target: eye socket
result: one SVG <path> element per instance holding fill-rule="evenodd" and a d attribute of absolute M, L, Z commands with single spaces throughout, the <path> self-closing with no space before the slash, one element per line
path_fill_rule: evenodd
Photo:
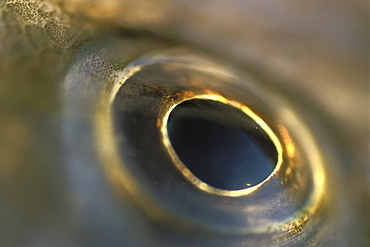
<path fill-rule="evenodd" d="M 193 99 L 181 103 L 172 110 L 169 117 L 167 129 L 169 138 L 173 147 L 180 159 L 191 172 L 202 181 L 209 185 L 219 189 L 228 190 L 238 190 L 253 186 L 258 184 L 268 177 L 273 171 L 277 163 L 277 150 L 267 134 L 263 130 L 255 121 L 240 110 L 231 106 L 217 101 Z"/>

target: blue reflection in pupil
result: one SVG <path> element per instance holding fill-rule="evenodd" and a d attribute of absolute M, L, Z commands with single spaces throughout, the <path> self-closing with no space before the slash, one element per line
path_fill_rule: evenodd
<path fill-rule="evenodd" d="M 242 130 L 233 128 L 208 118 L 213 118 L 207 116 L 207 109 L 202 109 L 203 114 L 195 114 L 192 116 L 190 109 L 195 108 L 199 111 L 199 105 L 202 101 L 197 100 L 196 104 L 192 105 L 188 102 L 185 107 L 177 106 L 171 113 L 168 123 L 168 131 L 170 140 L 174 149 L 181 160 L 195 176 L 208 184 L 220 189 L 231 190 L 243 189 L 257 184 L 261 182 L 271 174 L 275 165 L 273 161 L 260 146 L 256 140 L 256 136 L 252 137 Z M 220 112 L 225 118 L 230 117 L 227 112 Z M 181 114 L 184 109 L 187 113 Z M 260 138 L 266 139 L 266 136 Z"/>

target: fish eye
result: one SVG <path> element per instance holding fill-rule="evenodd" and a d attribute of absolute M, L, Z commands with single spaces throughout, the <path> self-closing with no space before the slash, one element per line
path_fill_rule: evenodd
<path fill-rule="evenodd" d="M 181 238 L 187 236 L 186 230 L 227 234 L 243 241 L 255 241 L 264 235 L 269 243 L 285 241 L 287 235 L 293 236 L 295 232 L 305 232 L 308 238 L 311 232 L 303 230 L 319 225 L 319 219 L 324 219 L 329 197 L 323 197 L 327 190 L 325 162 L 322 153 L 309 129 L 284 99 L 258 83 L 252 76 L 220 62 L 214 57 L 182 45 L 158 48 L 138 55 L 129 62 L 118 60 L 127 52 L 121 42 L 113 41 L 108 47 L 116 52 L 102 54 L 94 47 L 83 53 L 67 76 L 69 99 L 79 99 L 75 94 L 78 90 L 72 90 L 76 86 L 81 86 L 81 80 L 96 83 L 94 88 L 85 89 L 94 96 L 93 128 L 98 156 L 107 177 L 116 192 L 133 203 L 154 222 L 160 222 L 167 231 L 182 231 Z M 95 76 L 89 73 L 81 76 L 81 72 L 91 71 L 91 58 L 96 60 Z M 97 70 L 104 74 L 102 78 L 95 77 Z M 70 109 L 80 116 L 81 110 Z M 102 70 L 101 63 L 108 66 Z"/>

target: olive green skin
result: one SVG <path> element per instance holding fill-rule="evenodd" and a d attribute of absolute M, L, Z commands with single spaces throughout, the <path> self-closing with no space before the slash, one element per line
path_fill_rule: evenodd
<path fill-rule="evenodd" d="M 369 174 L 367 148 L 368 144 L 368 122 L 367 118 L 368 76 L 367 65 L 368 35 L 365 4 L 361 1 L 314 1 L 309 4 L 284 1 L 278 6 L 268 1 L 264 3 L 243 3 L 236 1 L 205 3 L 186 1 L 163 1 L 134 4 L 123 1 L 100 1 L 101 9 L 87 0 L 82 2 L 66 1 L 4 1 L 0 5 L 0 246 L 281 246 L 368 246 L 369 215 L 368 210 L 369 197 L 368 182 Z M 236 71 L 240 75 L 248 74 L 265 95 L 282 99 L 307 128 L 322 154 L 325 167 L 325 200 L 308 220 L 277 231 L 251 231 L 253 224 L 241 227 L 215 227 L 216 215 L 197 221 L 194 215 L 184 214 L 172 204 L 157 203 L 145 198 L 157 198 L 152 190 L 136 195 L 122 182 L 115 180 L 107 169 L 107 165 L 126 159 L 123 153 L 116 161 L 107 160 L 104 147 L 117 144 L 113 139 L 105 139 L 101 131 L 111 118 L 103 118 L 115 76 L 132 62 L 148 54 L 161 54 L 178 47 Z M 212 207 L 212 197 L 215 201 L 230 200 L 205 194 L 189 184 L 187 188 L 201 201 L 207 196 L 207 206 Z M 173 173 L 171 186 L 188 182 L 169 167 L 167 173 Z M 138 184 L 147 183 L 144 176 L 129 176 Z M 275 109 L 261 109 L 262 114 L 273 116 Z M 247 199 L 237 201 L 239 207 L 252 203 Z M 187 191 L 179 190 L 172 197 L 183 197 Z M 302 211 L 297 208 L 291 215 L 297 215 Z"/>

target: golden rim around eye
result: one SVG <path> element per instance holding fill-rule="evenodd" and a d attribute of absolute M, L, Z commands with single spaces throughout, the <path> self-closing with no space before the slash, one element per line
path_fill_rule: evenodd
<path fill-rule="evenodd" d="M 238 102 L 229 100 L 219 95 L 213 94 L 203 94 L 199 95 L 195 95 L 191 97 L 185 97 L 175 103 L 170 101 L 167 106 L 166 103 L 162 108 L 167 110 L 160 113 L 159 117 L 161 125 L 161 132 L 163 136 L 163 142 L 167 149 L 172 159 L 175 166 L 181 173 L 184 176 L 193 184 L 200 189 L 209 193 L 224 196 L 236 197 L 246 195 L 256 190 L 272 177 L 280 168 L 282 163 L 282 147 L 280 141 L 272 130 L 262 118 L 261 118 L 248 107 Z M 238 109 L 255 122 L 268 136 L 274 145 L 277 153 L 276 164 L 274 164 L 274 168 L 270 175 L 262 181 L 250 187 L 246 186 L 247 188 L 231 190 L 217 188 L 203 181 L 199 178 L 182 162 L 170 141 L 168 130 L 168 123 L 171 112 L 179 105 L 184 102 L 194 100 L 194 99 L 203 100 L 209 100 L 222 103 Z"/>

